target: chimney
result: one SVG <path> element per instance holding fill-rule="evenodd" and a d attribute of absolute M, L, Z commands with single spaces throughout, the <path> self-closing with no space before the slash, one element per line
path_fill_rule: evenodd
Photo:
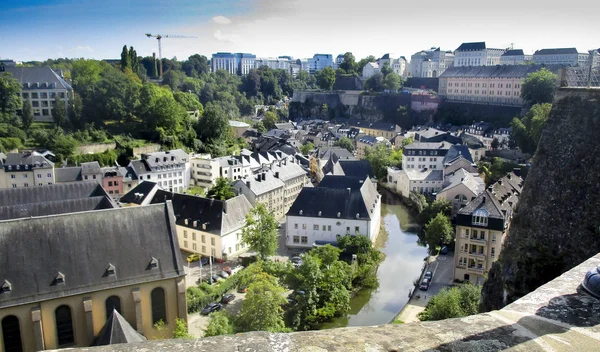
<path fill-rule="evenodd" d="M 497 181 L 499 185 L 502 185 L 502 179 L 500 179 Z"/>
<path fill-rule="evenodd" d="M 347 191 L 348 195 L 351 195 L 351 188 L 347 188 Z"/>
<path fill-rule="evenodd" d="M 266 172 L 263 172 L 261 176 L 261 178 L 264 182 L 266 179 Z"/>
<path fill-rule="evenodd" d="M 246 181 L 246 186 L 250 189 L 251 182 L 250 181 Z"/>
<path fill-rule="evenodd" d="M 482 197 L 482 204 L 485 204 L 486 200 L 486 197 Z"/>
<path fill-rule="evenodd" d="M 274 176 L 276 177 L 274 178 L 279 178 L 279 171 L 278 171 L 276 172 L 275 172 Z"/>

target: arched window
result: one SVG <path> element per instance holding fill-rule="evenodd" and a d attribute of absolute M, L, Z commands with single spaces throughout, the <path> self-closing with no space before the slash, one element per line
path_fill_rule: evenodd
<path fill-rule="evenodd" d="M 151 294 L 152 316 L 152 320 L 153 324 L 154 324 L 161 320 L 166 324 L 167 323 L 166 314 L 166 310 L 165 293 L 163 288 L 158 287 L 152 290 Z"/>
<path fill-rule="evenodd" d="M 467 197 L 462 194 L 458 194 L 455 198 L 455 202 L 462 205 L 467 203 Z"/>
<path fill-rule="evenodd" d="M 63 305 L 58 307 L 55 311 L 56 330 L 58 339 L 58 345 L 61 346 L 75 343 L 74 334 L 72 320 L 71 310 L 69 306 Z"/>
<path fill-rule="evenodd" d="M 19 321 L 17 317 L 13 315 L 9 315 L 2 319 L 2 330 L 4 350 L 6 352 L 23 352 L 22 343 L 20 331 Z"/>
<path fill-rule="evenodd" d="M 106 316 L 107 318 L 112 314 L 113 310 L 117 310 L 117 312 L 121 313 L 121 302 L 119 297 L 114 295 L 109 297 L 108 297 L 105 302 Z"/>

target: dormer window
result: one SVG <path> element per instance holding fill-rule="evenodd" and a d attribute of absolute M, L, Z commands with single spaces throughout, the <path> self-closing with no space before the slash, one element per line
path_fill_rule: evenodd
<path fill-rule="evenodd" d="M 489 213 L 485 210 L 483 209 L 479 209 L 472 213 L 472 223 L 473 225 L 486 226 L 488 225 L 488 221 Z"/>
<path fill-rule="evenodd" d="M 158 260 L 156 258 L 152 257 L 151 260 L 148 265 L 148 269 L 150 269 L 150 270 L 158 268 L 159 264 Z"/>
<path fill-rule="evenodd" d="M 4 280 L 4 282 L 1 287 L 0 289 L 0 293 L 4 293 L 11 292 L 12 290 L 12 285 L 8 280 Z"/>
<path fill-rule="evenodd" d="M 54 284 L 64 284 L 65 282 L 65 275 L 61 272 L 59 271 L 55 277 L 54 280 Z"/>
<path fill-rule="evenodd" d="M 115 266 L 109 263 L 108 267 L 107 267 L 105 272 L 105 276 L 112 276 L 116 275 L 116 271 Z"/>

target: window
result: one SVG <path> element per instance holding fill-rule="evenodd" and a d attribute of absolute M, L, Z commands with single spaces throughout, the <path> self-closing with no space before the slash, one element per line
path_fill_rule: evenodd
<path fill-rule="evenodd" d="M 27 174 L 23 174 L 23 178 L 28 178 L 28 175 Z"/>
<path fill-rule="evenodd" d="M 37 178 L 40 179 L 42 178 L 42 175 L 41 174 L 37 174 Z"/>
<path fill-rule="evenodd" d="M 491 256 L 494 257 L 495 257 L 495 249 L 493 246 L 491 249 Z"/>
<path fill-rule="evenodd" d="M 215 257 L 216 256 L 216 252 L 215 248 L 211 248 L 211 256 Z"/>
<path fill-rule="evenodd" d="M 166 325 L 167 323 L 166 314 L 166 310 L 165 293 L 163 288 L 158 287 L 153 289 L 151 293 L 152 318 L 152 323 L 153 325 L 162 320 Z"/>
<path fill-rule="evenodd" d="M 211 245 L 214 246 L 215 245 L 215 241 L 214 237 L 212 238 L 211 239 Z"/>
<path fill-rule="evenodd" d="M 301 244 L 307 244 L 307 236 L 301 236 Z"/>
<path fill-rule="evenodd" d="M 183 233 L 183 237 L 186 238 L 187 238 L 188 235 L 186 230 L 184 230 Z"/>
<path fill-rule="evenodd" d="M 328 231 L 331 231 L 331 225 L 328 225 Z"/>
<path fill-rule="evenodd" d="M 121 302 L 119 297 L 114 295 L 109 297 L 108 297 L 105 302 L 105 307 L 107 320 L 112 313 L 114 309 L 115 310 L 120 313 L 121 313 Z"/>
<path fill-rule="evenodd" d="M 65 305 L 60 305 L 55 311 L 55 318 L 56 330 L 58 341 L 58 346 L 63 346 L 75 343 L 74 334 L 72 320 L 71 310 L 69 306 Z"/>
<path fill-rule="evenodd" d="M 202 246 L 202 252 L 205 253 L 206 253 L 206 247 L 204 246 Z"/>
<path fill-rule="evenodd" d="M 294 229 L 298 229 L 298 225 L 296 222 L 294 225 Z"/>
<path fill-rule="evenodd" d="M 205 235 L 202 235 L 201 238 L 201 242 L 204 243 L 205 243 Z"/>
<path fill-rule="evenodd" d="M 12 174 L 11 175 L 11 179 L 15 179 L 16 177 L 16 175 Z"/>
<path fill-rule="evenodd" d="M 359 226 L 355 226 L 355 233 L 359 233 L 360 229 Z"/>
<path fill-rule="evenodd" d="M 304 229 L 306 229 L 306 224 L 302 224 L 302 229 L 306 230 Z"/>
<path fill-rule="evenodd" d="M 196 233 L 194 232 L 192 232 L 192 240 L 195 241 L 196 241 Z"/>
<path fill-rule="evenodd" d="M 28 183 L 24 183 L 24 187 L 29 187 L 29 184 Z"/>
<path fill-rule="evenodd" d="M 496 234 L 492 234 L 492 242 L 495 243 L 496 241 Z"/>
<path fill-rule="evenodd" d="M 326 231 L 327 227 L 328 226 L 324 225 L 322 227 L 322 231 Z"/>
<path fill-rule="evenodd" d="M 472 213 L 472 224 L 474 225 L 487 226 L 488 222 L 488 218 L 489 214 L 486 210 L 482 209 L 478 209 Z"/>
<path fill-rule="evenodd" d="M 319 225 L 315 224 L 314 226 L 313 224 L 313 230 L 318 231 L 319 229 Z"/>
<path fill-rule="evenodd" d="M 9 352 L 20 352 L 23 350 L 20 329 L 19 321 L 17 317 L 13 315 L 9 315 L 2 319 L 2 333 L 3 339 L 4 351 Z"/>
<path fill-rule="evenodd" d="M 293 243 L 297 244 L 301 241 L 300 240 L 299 236 L 293 236 Z"/>

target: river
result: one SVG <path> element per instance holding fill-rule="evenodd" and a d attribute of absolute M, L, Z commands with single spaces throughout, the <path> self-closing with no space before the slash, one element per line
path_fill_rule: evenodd
<path fill-rule="evenodd" d="M 327 323 L 321 324 L 321 329 L 351 326 L 368 326 L 388 323 L 403 307 L 408 300 L 409 290 L 413 288 L 413 281 L 419 277 L 427 252 L 426 247 L 417 243 L 416 223 L 409 210 L 400 200 L 398 196 L 384 189 L 379 189 L 382 196 L 382 223 L 388 234 L 381 232 L 377 241 L 381 246 L 380 250 L 386 255 L 377 272 L 379 280 L 379 286 L 376 290 L 366 289 L 359 291 L 350 301 L 350 311 L 344 316 Z"/>

